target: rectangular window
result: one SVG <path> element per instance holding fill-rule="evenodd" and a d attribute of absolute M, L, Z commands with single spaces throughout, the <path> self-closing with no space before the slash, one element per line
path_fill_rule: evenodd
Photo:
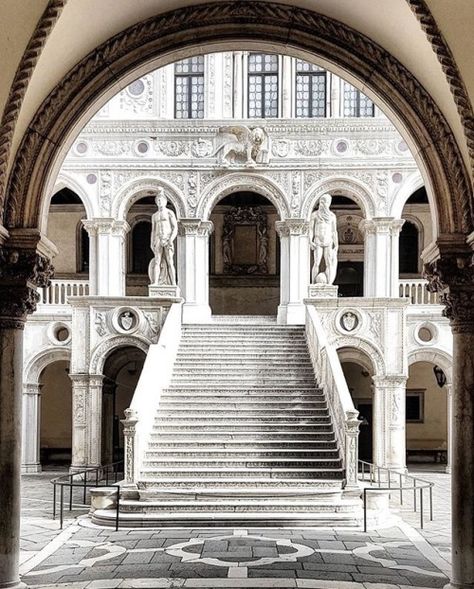
<path fill-rule="evenodd" d="M 375 113 L 374 108 L 374 103 L 357 89 L 346 82 L 344 82 L 344 117 L 373 117 Z"/>
<path fill-rule="evenodd" d="M 278 55 L 251 53 L 248 57 L 248 118 L 261 118 L 278 117 L 278 112 L 279 77 L 278 66 Z"/>
<path fill-rule="evenodd" d="M 204 116 L 204 56 L 198 56 L 179 61 L 175 63 L 175 118 L 180 119 L 202 119 Z"/>
<path fill-rule="evenodd" d="M 423 423 L 424 419 L 424 389 L 406 389 L 406 423 Z"/>
<path fill-rule="evenodd" d="M 296 115 L 298 118 L 307 117 L 313 118 L 326 116 L 326 71 L 319 67 L 302 60 L 297 60 L 296 65 Z"/>

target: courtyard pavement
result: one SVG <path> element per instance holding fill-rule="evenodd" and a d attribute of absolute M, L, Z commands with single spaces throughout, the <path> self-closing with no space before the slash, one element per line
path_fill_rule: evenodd
<path fill-rule="evenodd" d="M 440 472 L 422 471 L 416 475 L 436 483 L 434 494 L 435 520 L 426 523 L 423 531 L 413 528 L 419 525 L 419 514 L 413 514 L 408 497 L 400 513 L 403 518 L 394 525 L 364 534 L 361 530 L 316 528 L 170 528 L 137 530 L 101 528 L 91 525 L 78 493 L 71 513 L 67 512 L 64 529 L 60 531 L 58 521 L 52 520 L 52 487 L 48 481 L 56 474 L 51 472 L 23 477 L 21 560 L 22 581 L 29 587 L 91 589 L 138 588 L 259 588 L 355 589 L 440 588 L 448 582 L 450 550 L 449 476 Z"/>

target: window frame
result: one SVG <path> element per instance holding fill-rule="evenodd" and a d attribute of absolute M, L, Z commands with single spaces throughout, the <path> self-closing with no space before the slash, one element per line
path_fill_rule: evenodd
<path fill-rule="evenodd" d="M 296 60 L 295 71 L 295 118 L 299 118 L 303 119 L 308 118 L 327 118 L 328 114 L 328 102 L 327 98 L 328 94 L 328 72 L 322 68 L 318 70 L 310 70 L 306 71 L 299 69 L 299 64 L 305 60 Z M 308 109 L 310 113 L 309 115 L 298 115 L 298 81 L 301 76 L 309 76 L 309 94 Z M 324 91 L 323 114 L 314 115 L 313 90 L 314 80 L 318 78 L 324 78 Z"/>
<path fill-rule="evenodd" d="M 175 62 L 173 74 L 174 76 L 174 120 L 200 120 L 204 119 L 205 113 L 205 65 L 204 56 L 195 56 Z M 186 116 L 182 116 L 178 117 L 177 82 L 179 78 L 183 78 L 187 79 L 186 104 L 187 107 Z M 197 116 L 193 116 L 193 102 L 192 100 L 193 94 L 192 90 L 193 86 L 192 82 L 194 78 L 198 78 L 202 79 L 202 101 L 198 100 L 197 104 L 198 108 L 197 112 Z M 202 58 L 202 71 L 194 72 L 177 72 L 176 69 L 179 64 L 186 61 L 190 62 L 190 70 L 192 67 L 192 60 Z M 202 110 L 199 110 L 199 107 L 202 103 Z M 185 111 L 180 111 L 181 115 Z"/>
<path fill-rule="evenodd" d="M 250 52 L 247 56 L 247 119 L 254 119 L 279 118 L 281 110 L 280 89 L 280 83 L 281 71 L 279 57 L 277 54 L 254 52 Z M 259 116 L 254 116 L 250 115 L 251 102 L 250 95 L 250 80 L 251 76 L 260 77 L 262 90 L 261 99 L 261 112 Z M 269 116 L 265 115 L 266 108 L 265 95 L 266 97 L 265 84 L 266 77 L 276 76 L 276 91 L 277 99 L 276 114 Z M 250 71 L 250 57 L 258 55 L 264 57 L 268 55 L 275 56 L 276 58 L 276 67 L 275 71 L 266 71 L 263 69 L 259 72 Z"/>
<path fill-rule="evenodd" d="M 365 95 L 357 88 L 353 86 L 350 83 L 343 80 L 342 107 L 342 114 L 344 118 L 371 118 L 375 117 L 375 104 L 370 98 Z M 355 107 L 355 114 L 346 114 L 346 91 L 355 91 L 356 106 Z M 361 115 L 361 96 L 363 96 L 368 100 L 369 100 L 372 106 L 372 114 L 368 115 Z"/>

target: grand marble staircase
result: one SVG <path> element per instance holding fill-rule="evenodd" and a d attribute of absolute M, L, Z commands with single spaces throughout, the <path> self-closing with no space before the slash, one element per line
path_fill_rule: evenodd
<path fill-rule="evenodd" d="M 267 320 L 255 318 L 253 323 L 216 322 L 211 324 L 184 326 L 170 388 L 163 391 L 144 459 L 138 485 L 140 498 L 124 498 L 121 502 L 121 519 L 131 525 L 235 524 L 282 525 L 357 525 L 357 501 L 342 497 L 344 471 L 323 389 L 316 384 L 303 327 L 283 327 Z"/>

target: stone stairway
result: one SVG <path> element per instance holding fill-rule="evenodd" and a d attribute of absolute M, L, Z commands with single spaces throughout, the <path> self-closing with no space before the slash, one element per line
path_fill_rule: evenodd
<path fill-rule="evenodd" d="M 121 519 L 132 525 L 235 525 L 358 525 L 357 501 L 343 498 L 342 487 L 344 472 L 324 393 L 316 384 L 303 327 L 287 327 L 254 318 L 252 324 L 218 321 L 212 324 L 184 326 L 170 388 L 163 391 L 138 482 L 139 499 L 126 498 L 121 501 Z M 94 519 L 101 520 L 98 512 Z"/>

